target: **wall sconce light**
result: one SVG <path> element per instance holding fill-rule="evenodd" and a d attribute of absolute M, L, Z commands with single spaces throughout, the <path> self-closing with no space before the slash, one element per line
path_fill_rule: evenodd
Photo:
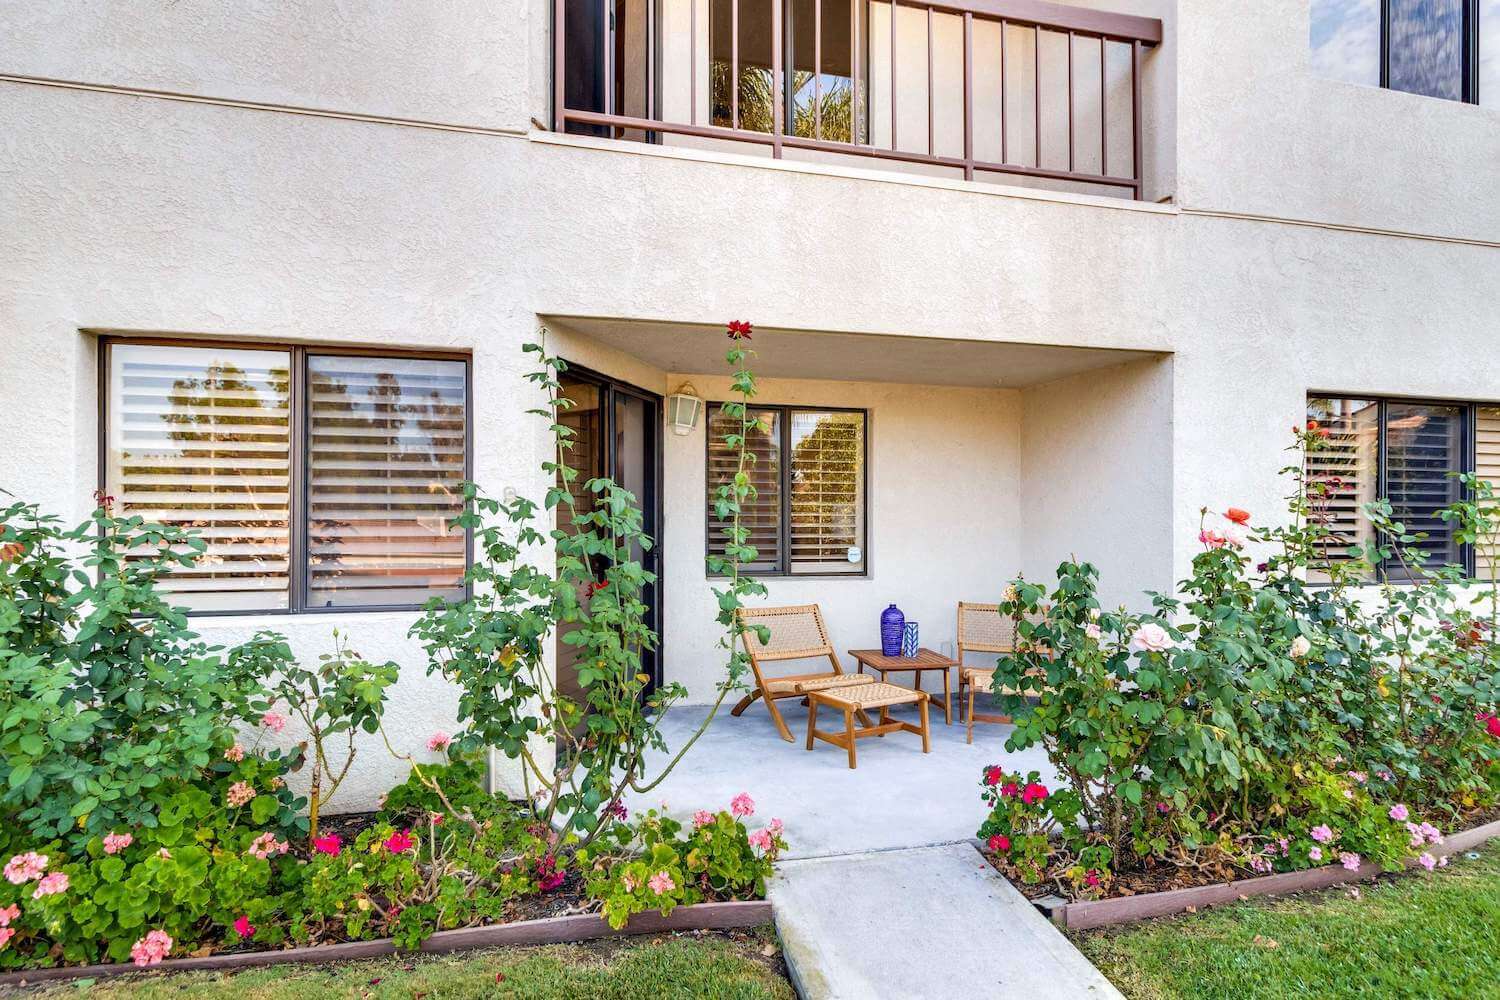
<path fill-rule="evenodd" d="M 675 434 L 682 436 L 688 435 L 696 426 L 703 409 L 704 404 L 691 383 L 685 382 L 676 391 L 668 397 L 668 419 Z"/>

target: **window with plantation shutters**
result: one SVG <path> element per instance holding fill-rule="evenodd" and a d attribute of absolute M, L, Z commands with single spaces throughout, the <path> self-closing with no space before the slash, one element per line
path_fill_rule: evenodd
<path fill-rule="evenodd" d="M 467 538 L 450 524 L 461 512 L 465 473 L 466 373 L 463 362 L 335 355 L 308 357 L 307 607 L 413 606 L 433 597 L 462 598 Z"/>
<path fill-rule="evenodd" d="M 814 574 L 862 574 L 865 570 L 865 477 L 866 413 L 859 411 L 759 406 L 746 411 L 751 422 L 747 443 L 754 460 L 746 471 L 756 492 L 742 514 L 742 524 L 749 532 L 748 542 L 757 549 L 757 560 L 742 567 L 743 572 L 775 575 Z M 731 481 L 736 468 L 736 451 L 725 442 L 725 435 L 739 433 L 739 420 L 716 405 L 709 408 L 707 476 L 708 550 L 711 555 L 723 555 L 728 538 L 727 528 L 718 521 L 715 509 L 718 487 Z"/>
<path fill-rule="evenodd" d="M 1487 579 L 1495 551 L 1494 544 L 1463 545 L 1457 536 L 1455 522 L 1443 519 L 1440 512 L 1465 498 L 1461 473 L 1474 472 L 1485 478 L 1500 478 L 1500 409 L 1468 403 L 1315 396 L 1308 399 L 1308 420 L 1316 421 L 1323 435 L 1318 445 L 1306 452 L 1305 467 L 1314 516 L 1329 526 L 1339 540 L 1328 555 L 1331 562 L 1345 557 L 1344 550 L 1373 538 L 1373 530 L 1363 505 L 1382 497 L 1389 500 L 1394 517 L 1415 539 L 1407 545 L 1409 564 L 1394 556 L 1374 569 L 1380 578 L 1397 582 L 1413 577 L 1421 569 L 1455 564 Z M 1327 574 L 1314 568 L 1313 579 L 1327 580 Z"/>
<path fill-rule="evenodd" d="M 864 504 L 863 495 L 864 413 L 798 411 L 791 414 L 790 511 L 790 567 L 792 572 L 820 573 L 862 571 L 863 558 L 851 559 L 850 554 L 862 548 Z"/>
<path fill-rule="evenodd" d="M 744 572 L 776 573 L 782 565 L 781 441 L 782 415 L 778 410 L 751 408 L 745 413 L 749 424 L 745 435 L 748 455 L 752 457 L 745 470 L 754 493 L 742 506 L 740 526 L 748 532 L 746 542 L 757 550 L 757 558 L 741 567 Z M 738 467 L 738 451 L 725 443 L 725 435 L 740 433 L 741 419 L 729 415 L 719 406 L 711 406 L 708 424 L 708 552 L 722 557 L 729 542 L 729 528 L 718 519 L 715 509 L 719 488 L 732 482 Z"/>
<path fill-rule="evenodd" d="M 290 356 L 287 352 L 136 345 L 118 345 L 111 351 L 109 369 L 110 402 L 105 491 L 114 497 L 116 514 L 197 532 L 207 547 L 192 567 L 176 570 L 162 585 L 176 603 L 194 610 L 226 611 L 287 608 L 290 576 Z"/>
<path fill-rule="evenodd" d="M 1475 471 L 1478 477 L 1488 482 L 1496 495 L 1500 497 L 1500 407 L 1477 407 L 1476 415 Z M 1475 577 L 1487 581 L 1500 578 L 1500 530 L 1481 538 L 1475 545 Z"/>
<path fill-rule="evenodd" d="M 431 598 L 462 599 L 468 548 L 466 532 L 451 525 L 462 509 L 462 485 L 467 476 L 467 364 L 466 360 L 314 353 L 304 349 L 131 342 L 105 340 L 106 492 L 115 497 L 118 513 L 197 532 L 206 549 L 191 567 L 176 569 L 161 583 L 178 604 L 193 612 L 228 613 L 419 607 Z"/>

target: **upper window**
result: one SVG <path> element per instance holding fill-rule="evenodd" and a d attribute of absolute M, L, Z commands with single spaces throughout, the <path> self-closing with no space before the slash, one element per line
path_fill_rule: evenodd
<path fill-rule="evenodd" d="M 745 443 L 754 460 L 747 470 L 757 493 L 741 513 L 741 525 L 749 531 L 748 543 L 757 549 L 758 559 L 742 568 L 746 573 L 859 575 L 866 571 L 866 412 L 860 411 L 753 406 L 746 413 L 752 423 Z M 725 433 L 738 433 L 739 423 L 716 405 L 709 408 L 707 469 L 708 553 L 722 556 L 727 542 L 727 529 L 714 518 L 713 505 L 719 487 L 731 481 L 736 471 L 736 450 L 724 445 Z"/>
<path fill-rule="evenodd" d="M 1500 108 L 1500 0 L 1313 0 L 1310 27 L 1312 65 L 1319 74 L 1347 81 Z"/>
<path fill-rule="evenodd" d="M 121 514 L 198 532 L 207 549 L 191 568 L 175 571 L 162 585 L 183 607 L 200 612 L 292 611 L 418 607 L 431 597 L 463 598 L 468 537 L 450 523 L 462 510 L 462 483 L 467 476 L 467 362 L 463 360 L 335 354 L 300 348 L 270 349 L 106 341 L 106 488 Z"/>
<path fill-rule="evenodd" d="M 1389 499 L 1394 515 L 1412 532 L 1427 536 L 1415 546 L 1425 567 L 1458 564 L 1488 579 L 1494 539 L 1472 547 L 1458 544 L 1452 523 L 1439 518 L 1439 511 L 1464 498 L 1456 473 L 1475 472 L 1500 487 L 1500 408 L 1462 403 L 1433 403 L 1388 399 L 1315 396 L 1308 399 L 1307 416 L 1329 431 L 1328 446 L 1307 453 L 1307 477 L 1322 484 L 1321 514 L 1339 542 L 1329 559 L 1344 559 L 1347 548 L 1373 539 L 1373 529 L 1362 511 L 1363 505 L 1382 496 Z M 1375 569 L 1384 580 L 1409 579 L 1412 570 L 1393 559 Z"/>

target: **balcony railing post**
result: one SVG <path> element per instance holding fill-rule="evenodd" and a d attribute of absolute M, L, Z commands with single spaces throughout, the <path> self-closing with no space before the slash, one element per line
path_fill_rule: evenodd
<path fill-rule="evenodd" d="M 1108 118 L 1107 95 L 1108 84 L 1107 77 L 1107 54 L 1108 38 L 1100 36 L 1100 73 L 1101 77 L 1100 90 L 1101 151 L 1100 174 L 1108 175 L 1108 133 L 1109 123 Z"/>
<path fill-rule="evenodd" d="M 731 126 L 735 129 L 739 129 L 741 124 L 740 119 L 738 94 L 740 78 L 739 43 L 739 0 L 731 0 L 731 75 L 729 81 L 731 100 Z"/>
<path fill-rule="evenodd" d="M 822 0 L 814 0 L 814 35 L 815 39 L 814 50 L 814 137 L 821 140 L 821 102 L 822 36 L 821 32 L 822 18 Z M 794 63 L 792 69 L 793 77 L 795 73 L 795 50 L 793 54 Z M 792 129 L 795 133 L 795 117 Z M 798 29 L 793 25 L 794 33 Z"/>
<path fill-rule="evenodd" d="M 1133 167 L 1134 193 L 1137 200 L 1142 197 L 1143 169 L 1141 111 L 1141 66 L 1143 46 L 1139 39 L 1132 42 L 1132 103 Z"/>
<path fill-rule="evenodd" d="M 783 0 L 772 0 L 772 64 L 773 130 L 773 157 L 780 158 L 782 154 L 781 140 L 784 132 L 785 122 L 783 67 Z"/>
<path fill-rule="evenodd" d="M 935 155 L 935 134 L 934 67 L 933 36 L 933 8 L 929 5 L 926 9 L 927 60 L 927 116 L 928 152 L 929 156 Z"/>
<path fill-rule="evenodd" d="M 964 175 L 966 180 L 973 180 L 974 174 L 973 130 L 973 66 L 972 43 L 972 13 L 966 10 L 963 15 L 963 90 L 964 140 Z"/>
<path fill-rule="evenodd" d="M 891 150 L 895 151 L 898 147 L 897 134 L 897 112 L 896 108 L 897 98 L 897 0 L 890 0 L 890 69 L 889 73 L 890 85 Z"/>

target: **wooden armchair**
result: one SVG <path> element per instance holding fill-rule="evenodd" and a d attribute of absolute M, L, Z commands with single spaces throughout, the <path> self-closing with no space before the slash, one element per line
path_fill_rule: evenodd
<path fill-rule="evenodd" d="M 996 668 L 965 665 L 965 652 L 980 652 L 996 654 L 1009 654 L 1015 651 L 1016 634 L 1013 619 L 1001 614 L 999 605 L 959 602 L 957 614 L 956 658 L 959 662 L 959 710 L 965 714 L 967 743 L 972 743 L 974 722 L 1008 723 L 1012 721 L 1011 716 L 994 714 L 975 714 L 975 694 L 980 685 L 990 690 Z"/>
<path fill-rule="evenodd" d="M 762 698 L 783 739 L 795 742 L 775 702 L 785 698 L 804 698 L 809 691 L 871 683 L 876 679 L 869 675 L 844 673 L 829 639 L 818 604 L 770 608 L 739 609 L 736 613 L 744 628 L 743 639 L 754 680 L 754 688 L 736 704 L 730 715 L 738 717 L 758 698 Z M 766 676 L 765 666 L 779 661 L 820 658 L 827 656 L 831 670 L 778 676 Z M 769 630 L 768 641 L 763 644 L 757 631 L 761 626 Z M 858 714 L 863 724 L 869 725 L 869 719 L 862 710 Z"/>

